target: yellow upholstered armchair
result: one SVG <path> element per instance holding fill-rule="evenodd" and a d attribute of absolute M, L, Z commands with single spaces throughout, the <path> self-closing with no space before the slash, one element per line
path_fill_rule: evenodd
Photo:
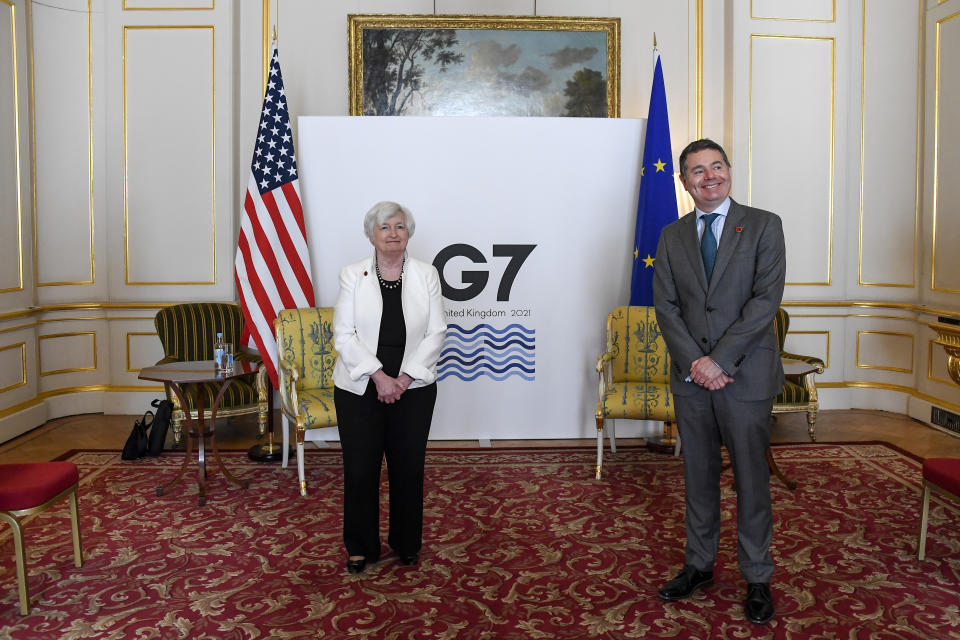
<path fill-rule="evenodd" d="M 821 358 L 795 354 L 784 351 L 784 344 L 790 321 L 788 312 L 782 306 L 774 317 L 774 325 L 782 359 L 795 361 L 808 365 L 799 367 L 808 371 L 800 375 L 790 374 L 787 366 L 786 381 L 782 392 L 774 398 L 773 414 L 792 412 L 807 412 L 808 432 L 811 441 L 816 441 L 815 424 L 819 407 L 817 391 L 813 375 L 823 373 L 825 365 Z"/>
<path fill-rule="evenodd" d="M 667 432 L 675 419 L 673 400 L 670 388 L 670 358 L 656 318 L 654 307 L 641 306 L 620 306 L 607 316 L 606 349 L 595 364 L 599 379 L 599 392 L 596 410 L 597 446 L 596 479 L 601 478 L 603 443 L 603 435 L 606 421 L 624 418 L 628 419 L 664 421 Z M 614 425 L 610 424 L 611 449 L 615 453 Z"/>
<path fill-rule="evenodd" d="M 283 424 L 283 467 L 287 466 L 289 430 L 289 421 L 295 424 L 299 486 L 301 495 L 306 496 L 304 461 L 304 440 L 322 440 L 322 430 L 337 426 L 337 419 L 333 396 L 334 391 L 333 370 L 337 358 L 333 340 L 333 308 L 326 307 L 281 310 L 274 323 L 278 350 L 280 393 Z"/>
<path fill-rule="evenodd" d="M 237 360 L 261 363 L 259 355 L 239 348 L 243 317 L 239 304 L 203 302 L 172 305 L 160 310 L 155 317 L 154 323 L 165 354 L 157 364 L 182 361 L 212 360 L 214 343 L 217 333 L 223 333 L 225 342 L 234 343 Z M 266 369 L 261 366 L 258 371 L 234 380 L 227 389 L 217 413 L 218 418 L 253 413 L 257 413 L 260 435 L 266 433 L 268 421 L 268 386 Z M 186 410 L 195 419 L 197 386 L 204 395 L 203 407 L 210 409 L 220 388 L 218 384 L 187 385 L 186 395 L 189 407 L 182 407 L 178 398 L 167 384 L 166 397 L 175 405 L 171 420 L 175 441 L 179 443 L 182 436 L 181 430 Z"/>

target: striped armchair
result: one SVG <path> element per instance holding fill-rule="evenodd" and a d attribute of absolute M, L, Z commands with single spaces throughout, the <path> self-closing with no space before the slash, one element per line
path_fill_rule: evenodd
<path fill-rule="evenodd" d="M 818 373 L 822 374 L 826 364 L 819 358 L 791 353 L 784 351 L 784 345 L 790 322 L 789 315 L 785 309 L 780 307 L 774 319 L 774 325 L 779 345 L 781 358 L 798 360 L 808 363 L 817 370 L 801 376 L 787 376 L 783 391 L 774 398 L 773 413 L 807 412 L 808 432 L 811 441 L 816 441 L 815 424 L 819 407 L 817 391 L 814 379 L 814 375 Z"/>
<path fill-rule="evenodd" d="M 183 361 L 212 360 L 214 341 L 218 332 L 223 332 L 225 341 L 235 344 L 236 358 L 241 361 L 260 362 L 260 356 L 239 349 L 243 318 L 239 304 L 202 302 L 172 305 L 159 311 L 153 320 L 166 356 L 156 364 Z M 260 367 L 258 371 L 237 379 L 228 387 L 216 415 L 226 417 L 257 412 L 260 434 L 266 433 L 268 419 L 268 386 L 266 368 Z M 198 390 L 204 394 L 204 408 L 212 407 L 220 385 L 205 384 L 201 385 L 187 385 L 185 392 L 189 406 L 185 409 L 167 384 L 166 397 L 175 405 L 171 420 L 175 441 L 179 443 L 182 436 L 182 424 L 186 410 L 196 419 L 196 394 Z"/>
<path fill-rule="evenodd" d="M 595 414 L 597 433 L 597 453 L 596 480 L 601 478 L 603 445 L 602 440 L 606 421 L 610 421 L 609 431 L 612 451 L 616 453 L 613 419 L 628 419 L 664 421 L 667 435 L 671 432 L 675 414 L 670 385 L 670 359 L 656 317 L 654 308 L 645 306 L 620 306 L 607 316 L 606 350 L 598 359 L 596 367 L 599 378 L 598 401 Z"/>

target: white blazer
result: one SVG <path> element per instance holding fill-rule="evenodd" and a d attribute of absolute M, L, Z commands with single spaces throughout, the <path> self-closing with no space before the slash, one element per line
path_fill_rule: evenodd
<path fill-rule="evenodd" d="M 334 311 L 334 345 L 338 355 L 334 370 L 334 382 L 337 387 L 361 395 L 365 392 L 370 376 L 383 366 L 376 356 L 383 305 L 380 287 L 374 267 L 374 257 L 344 266 L 339 275 L 339 292 Z M 406 341 L 400 371 L 414 379 L 409 388 L 426 386 L 436 381 L 436 367 L 445 337 L 446 325 L 439 275 L 434 266 L 407 256 L 403 269 L 401 297 L 406 333 Z"/>

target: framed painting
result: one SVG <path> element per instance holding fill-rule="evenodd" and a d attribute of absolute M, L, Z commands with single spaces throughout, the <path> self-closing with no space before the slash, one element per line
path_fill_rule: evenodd
<path fill-rule="evenodd" d="M 620 117 L 620 18 L 509 16 L 416 15 L 352 15 L 348 15 L 350 115 L 434 116 L 527 116 Z"/>

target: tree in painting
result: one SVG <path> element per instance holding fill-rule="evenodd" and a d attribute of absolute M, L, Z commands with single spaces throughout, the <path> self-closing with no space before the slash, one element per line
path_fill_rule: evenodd
<path fill-rule="evenodd" d="M 363 69 L 364 115 L 402 115 L 410 98 L 422 88 L 424 69 L 423 62 L 432 62 L 440 67 L 440 71 L 445 72 L 449 65 L 462 63 L 464 55 L 454 50 L 458 42 L 455 30 L 449 29 L 368 29 L 363 31 Z"/>
<path fill-rule="evenodd" d="M 606 84 L 601 73 L 585 67 L 575 72 L 571 80 L 567 81 L 564 93 L 569 99 L 565 105 L 567 111 L 565 115 L 575 117 L 606 117 Z"/>

